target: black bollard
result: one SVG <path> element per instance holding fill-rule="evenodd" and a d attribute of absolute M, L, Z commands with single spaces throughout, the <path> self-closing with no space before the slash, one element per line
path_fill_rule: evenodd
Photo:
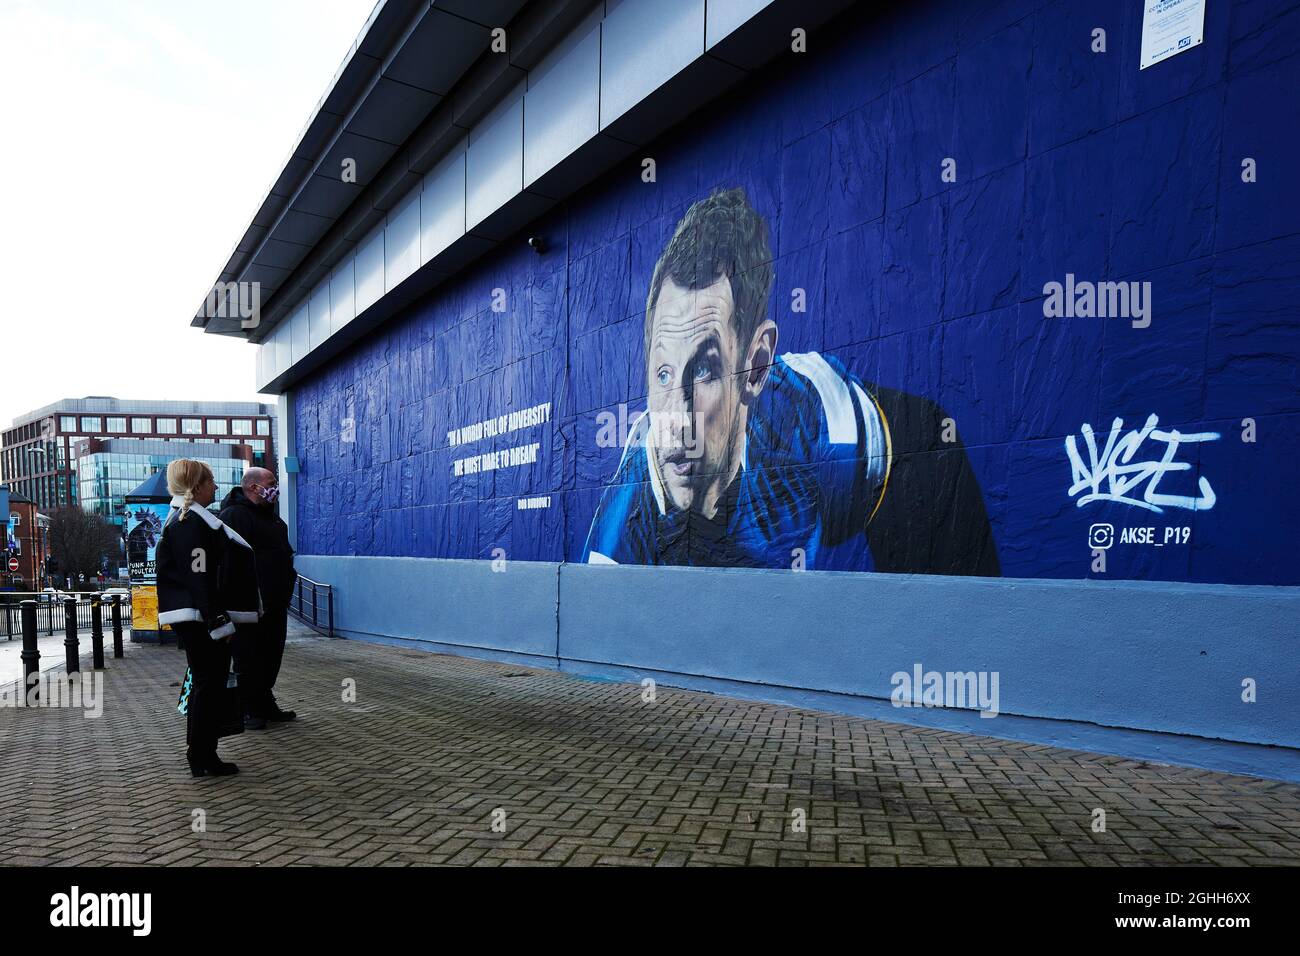
<path fill-rule="evenodd" d="M 111 615 L 113 634 L 114 658 L 123 658 L 123 640 L 122 611 L 120 595 L 113 595 Z"/>
<path fill-rule="evenodd" d="M 36 684 L 32 701 L 39 700 L 39 685 L 35 683 L 39 675 L 39 662 L 40 654 L 37 643 L 37 605 L 35 601 L 28 600 L 21 602 L 21 613 L 23 640 L 23 648 L 20 656 L 23 664 L 24 678 L 24 687 L 30 689 Z"/>
<path fill-rule="evenodd" d="M 92 649 L 92 665 L 94 669 L 104 669 L 103 627 L 100 595 L 96 594 L 91 599 Z"/>
<path fill-rule="evenodd" d="M 65 599 L 65 648 L 66 670 L 69 675 L 79 671 L 79 632 L 77 618 L 77 598 L 70 597 Z"/>

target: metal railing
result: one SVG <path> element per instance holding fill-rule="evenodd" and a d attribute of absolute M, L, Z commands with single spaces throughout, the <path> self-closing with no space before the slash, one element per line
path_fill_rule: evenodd
<path fill-rule="evenodd" d="M 25 601 L 36 601 L 37 632 L 48 637 L 66 630 L 66 598 L 70 597 L 76 600 L 75 610 L 77 629 L 82 630 L 93 628 L 94 604 L 97 599 L 105 610 L 110 605 L 111 595 L 104 595 L 99 592 L 61 592 L 56 595 L 49 592 L 0 592 L 0 637 L 9 640 L 22 635 L 20 604 Z M 130 595 L 119 595 L 122 612 L 126 620 L 130 621 L 131 605 Z"/>
<path fill-rule="evenodd" d="M 329 637 L 334 637 L 334 599 L 333 586 L 314 581 L 299 574 L 289 606 L 289 611 L 300 620 L 319 632 Z"/>

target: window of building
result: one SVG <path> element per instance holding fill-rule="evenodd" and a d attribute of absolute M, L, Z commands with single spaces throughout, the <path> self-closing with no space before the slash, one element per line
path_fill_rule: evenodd
<path fill-rule="evenodd" d="M 231 433 L 235 435 L 252 435 L 252 422 L 248 420 L 240 420 L 236 419 L 231 422 Z"/>
<path fill-rule="evenodd" d="M 159 434 L 176 434 L 177 422 L 176 418 L 158 418 L 156 421 L 156 429 Z"/>
<path fill-rule="evenodd" d="M 228 433 L 228 425 L 225 419 L 207 419 L 206 423 L 207 427 L 207 434 L 216 435 L 224 435 Z"/>
<path fill-rule="evenodd" d="M 257 435 L 270 435 L 269 424 L 269 420 L 265 419 L 259 419 L 257 422 Z"/>
<path fill-rule="evenodd" d="M 60 416 L 60 431 L 67 432 L 75 431 L 77 427 L 76 418 L 75 416 Z"/>
<path fill-rule="evenodd" d="M 243 443 L 238 439 L 225 438 L 220 440 L 220 444 L 233 445 L 238 445 Z"/>
<path fill-rule="evenodd" d="M 263 440 L 256 439 L 249 442 L 248 443 L 255 452 L 262 453 L 266 452 L 266 442 Z"/>
<path fill-rule="evenodd" d="M 125 417 L 109 417 L 107 420 L 107 431 L 115 433 L 123 433 L 127 430 Z"/>
<path fill-rule="evenodd" d="M 194 439 L 194 443 L 199 444 L 214 444 L 217 442 L 213 439 L 207 438 L 197 438 L 199 439 Z"/>
<path fill-rule="evenodd" d="M 148 418 L 137 417 L 131 419 L 131 430 L 133 433 L 144 434 L 152 433 L 152 420 Z"/>
<path fill-rule="evenodd" d="M 80 421 L 81 423 L 80 427 L 82 431 L 93 432 L 97 432 L 101 431 L 101 420 L 99 417 L 83 416 Z"/>
<path fill-rule="evenodd" d="M 192 435 L 203 434 L 202 420 L 195 418 L 181 419 L 181 429 L 183 434 Z"/>

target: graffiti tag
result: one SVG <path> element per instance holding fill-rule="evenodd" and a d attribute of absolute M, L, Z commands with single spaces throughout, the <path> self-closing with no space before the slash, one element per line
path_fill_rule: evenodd
<path fill-rule="evenodd" d="M 1115 418 L 1103 450 L 1098 454 L 1096 438 L 1090 425 L 1085 423 L 1081 428 L 1088 455 L 1087 464 L 1081 459 L 1074 435 L 1065 438 L 1065 447 L 1070 460 L 1073 482 L 1068 493 L 1072 498 L 1086 491 L 1075 503 L 1079 507 L 1094 501 L 1108 501 L 1137 506 L 1160 514 L 1165 507 L 1210 511 L 1216 503 L 1216 495 L 1204 476 L 1198 478 L 1200 497 L 1160 494 L 1156 490 L 1162 477 L 1169 473 L 1190 470 L 1191 463 L 1174 461 L 1180 444 L 1211 441 L 1221 438 L 1218 432 L 1183 434 L 1176 429 L 1167 431 L 1157 429 L 1158 415 L 1151 414 L 1142 428 L 1132 430 L 1121 437 L 1123 419 Z M 1133 461 L 1146 439 L 1165 443 L 1164 454 L 1157 459 Z M 1141 498 L 1129 496 L 1145 483 Z"/>

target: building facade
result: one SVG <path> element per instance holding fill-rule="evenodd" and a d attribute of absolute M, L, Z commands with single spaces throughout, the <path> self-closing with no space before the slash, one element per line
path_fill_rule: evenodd
<path fill-rule="evenodd" d="M 44 583 L 46 562 L 48 555 L 48 518 L 39 512 L 34 502 L 23 494 L 0 486 L 0 507 L 7 500 L 8 506 L 2 510 L 7 521 L 3 565 L 0 569 L 0 578 L 7 589 L 19 591 L 40 590 Z"/>
<path fill-rule="evenodd" d="M 125 497 L 151 476 L 165 471 L 168 464 L 179 457 L 203 461 L 211 468 L 221 495 L 240 483 L 245 469 L 255 465 L 260 466 L 263 459 L 249 444 L 221 444 L 155 440 L 83 439 L 73 448 L 74 468 L 78 483 L 78 502 L 84 510 L 101 516 L 122 527 L 126 516 Z"/>
<path fill-rule="evenodd" d="M 608 3 L 381 4 L 219 281 L 260 284 L 263 314 L 254 329 L 209 309 L 193 323 L 258 345 L 258 389 L 279 393 L 288 504 L 304 574 L 336 585 L 343 633 L 631 680 L 656 680 L 922 724 L 1300 779 L 1300 706 L 1281 691 L 1300 682 L 1300 511 L 1286 476 L 1300 446 L 1300 191 L 1284 170 L 1300 133 L 1274 114 L 1300 87 L 1296 4 L 1208 3 L 1200 34 L 1161 62 L 1144 64 L 1142 4 L 936 1 L 879 8 L 847 4 L 622 0 Z M 996 712 L 898 690 L 911 673 L 999 674 L 1002 698 Z"/>
<path fill-rule="evenodd" d="M 201 402 L 126 400 L 104 397 L 64 400 L 17 417 L 10 428 L 0 433 L 0 479 L 38 503 L 47 512 L 79 503 L 81 482 L 77 472 L 77 445 L 92 440 L 134 441 L 249 446 L 255 464 L 275 461 L 273 406 L 247 402 Z"/>

